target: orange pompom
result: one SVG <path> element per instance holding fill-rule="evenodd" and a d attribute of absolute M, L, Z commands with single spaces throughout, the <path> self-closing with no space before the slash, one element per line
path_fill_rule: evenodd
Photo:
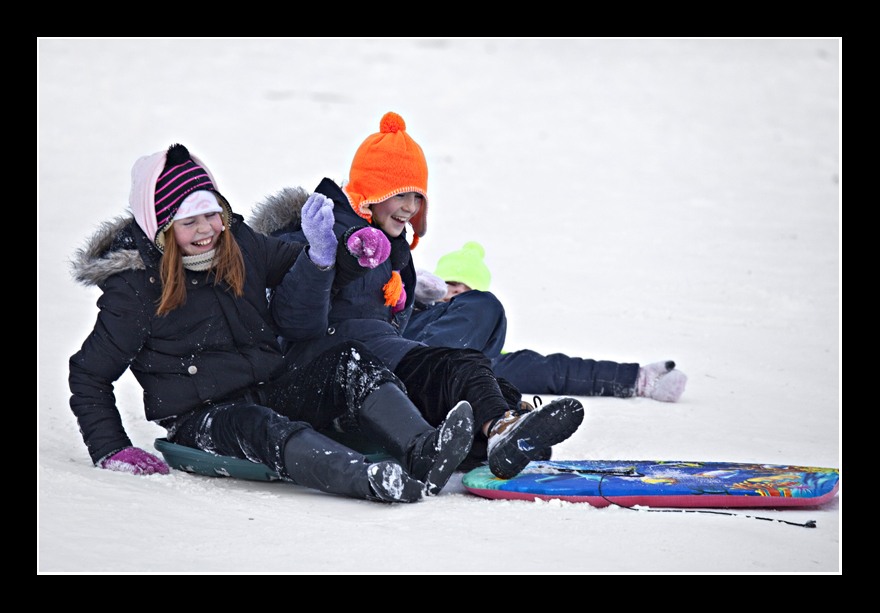
<path fill-rule="evenodd" d="M 401 276 L 398 271 L 393 271 L 390 279 L 383 287 L 386 306 L 394 306 L 399 301 L 403 285 Z"/>
<path fill-rule="evenodd" d="M 384 115 L 380 121 L 380 133 L 395 133 L 399 131 L 406 131 L 406 124 L 401 116 L 393 112 L 389 112 Z"/>

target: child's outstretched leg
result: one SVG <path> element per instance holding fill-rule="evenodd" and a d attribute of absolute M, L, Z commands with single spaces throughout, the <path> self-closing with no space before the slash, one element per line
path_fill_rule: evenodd
<path fill-rule="evenodd" d="M 304 422 L 292 421 L 264 406 L 254 404 L 251 398 L 244 397 L 238 400 L 194 411 L 178 419 L 174 418 L 162 421 L 171 442 L 213 453 L 260 463 L 276 471 L 283 480 L 329 493 L 364 499 L 388 502 L 415 502 L 423 497 L 424 485 L 408 476 L 395 462 L 369 464 L 364 456 L 317 432 Z"/>
<path fill-rule="evenodd" d="M 387 461 L 369 464 L 364 456 L 336 442 L 309 428 L 302 430 L 290 437 L 284 447 L 283 456 L 284 471 L 292 482 L 307 487 L 334 494 L 383 502 L 415 502 L 423 498 L 424 484 L 408 476 L 401 466 L 392 461 Z"/>
<path fill-rule="evenodd" d="M 410 476 L 426 484 L 428 495 L 438 494 L 470 450 L 474 435 L 474 423 L 473 412 L 468 402 L 460 402 L 450 410 L 442 424 L 436 429 L 429 425 L 407 396 L 393 383 L 385 383 L 367 396 L 358 414 L 358 425 L 368 437 L 379 444 L 405 467 Z"/>
<path fill-rule="evenodd" d="M 488 438 L 487 446 L 489 465 L 495 475 L 506 479 L 518 474 L 530 461 L 547 457 L 549 447 L 565 440 L 573 434 L 583 420 L 583 408 L 578 401 L 568 398 L 559 399 L 536 410 L 530 410 L 522 405 L 520 392 L 507 381 L 495 377 L 489 359 L 478 350 L 437 347 L 416 347 L 406 354 L 394 371 L 406 387 L 408 395 L 430 424 L 439 423 L 441 414 L 439 409 L 463 399 L 468 401 L 474 410 L 476 424 Z"/>
<path fill-rule="evenodd" d="M 560 398 L 533 410 L 527 407 L 507 411 L 501 418 L 490 424 L 483 425 L 488 437 L 488 456 L 490 469 L 494 475 L 502 479 L 510 479 L 523 470 L 530 461 L 538 459 L 546 454 L 546 449 L 567 439 L 574 433 L 583 421 L 584 413 L 581 403 L 572 398 Z"/>

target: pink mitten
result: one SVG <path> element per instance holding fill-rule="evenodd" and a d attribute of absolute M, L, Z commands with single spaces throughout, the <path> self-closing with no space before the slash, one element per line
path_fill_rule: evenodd
<path fill-rule="evenodd" d="M 406 294 L 405 287 L 401 287 L 401 291 L 400 296 L 397 303 L 392 307 L 392 314 L 395 314 L 405 308 L 406 298 L 407 298 Z"/>
<path fill-rule="evenodd" d="M 157 457 L 143 450 L 136 447 L 128 447 L 116 453 L 101 463 L 101 468 L 134 474 L 139 474 L 148 475 L 156 473 L 163 474 L 168 474 L 170 471 L 169 467 L 161 460 Z"/>
<path fill-rule="evenodd" d="M 391 248 L 390 242 L 384 233 L 376 228 L 366 227 L 354 232 L 347 241 L 346 245 L 350 253 L 357 258 L 360 265 L 369 268 L 375 268 L 387 259 L 390 254 Z"/>
<path fill-rule="evenodd" d="M 664 402 L 676 402 L 681 396 L 686 385 L 687 377 L 680 371 L 675 369 L 674 360 L 649 364 L 639 369 L 637 381 L 637 392 L 639 396 L 647 397 Z"/>

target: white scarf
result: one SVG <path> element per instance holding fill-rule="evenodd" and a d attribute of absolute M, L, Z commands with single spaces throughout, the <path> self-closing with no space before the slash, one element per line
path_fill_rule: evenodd
<path fill-rule="evenodd" d="M 187 256 L 182 256 L 183 265 L 187 270 L 196 271 L 207 271 L 212 267 L 215 251 L 214 249 L 202 254 Z"/>

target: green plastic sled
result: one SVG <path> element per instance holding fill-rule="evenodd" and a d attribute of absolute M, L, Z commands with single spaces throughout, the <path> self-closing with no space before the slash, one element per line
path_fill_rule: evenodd
<path fill-rule="evenodd" d="M 154 446 L 163 456 L 168 465 L 177 470 L 210 477 L 227 477 L 263 481 L 271 481 L 280 479 L 277 473 L 264 465 L 246 460 L 214 454 L 204 451 L 171 443 L 164 438 L 159 438 L 154 441 Z M 371 463 L 393 459 L 382 448 L 359 436 L 330 432 L 321 433 L 364 455 Z"/>

